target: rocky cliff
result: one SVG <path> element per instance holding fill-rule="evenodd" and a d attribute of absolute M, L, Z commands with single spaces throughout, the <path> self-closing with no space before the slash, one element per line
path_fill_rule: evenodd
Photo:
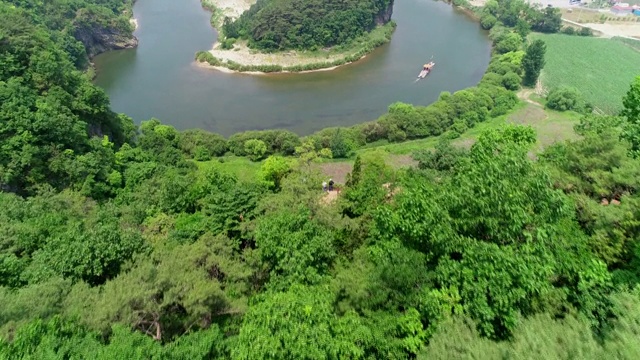
<path fill-rule="evenodd" d="M 376 16 L 376 25 L 383 25 L 387 23 L 391 20 L 392 14 L 393 12 L 394 0 L 389 0 L 389 4 L 386 8 L 381 10 Z"/>
<path fill-rule="evenodd" d="M 77 28 L 74 34 L 75 38 L 82 42 L 86 49 L 87 55 L 91 58 L 105 51 L 137 47 L 138 41 L 136 37 L 132 35 L 120 33 L 118 30 L 110 28 L 99 28 L 93 28 L 89 29 L 85 28 Z"/>
<path fill-rule="evenodd" d="M 132 25 L 123 19 L 119 19 L 116 21 L 101 21 L 102 19 L 92 16 L 94 14 L 79 14 L 74 23 L 74 37 L 82 43 L 86 49 L 87 55 L 91 58 L 105 51 L 137 47 L 138 43 L 138 39 L 132 35 Z"/>

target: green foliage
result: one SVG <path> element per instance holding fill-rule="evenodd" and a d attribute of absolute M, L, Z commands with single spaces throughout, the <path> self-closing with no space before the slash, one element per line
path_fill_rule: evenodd
<path fill-rule="evenodd" d="M 588 27 L 582 27 L 580 31 L 579 30 L 578 35 L 587 37 L 589 36 L 593 36 L 593 31 Z"/>
<path fill-rule="evenodd" d="M 3 194 L 0 198 L 2 211 L 0 217 L 8 223 L 3 229 L 2 248 L 14 255 L 3 262 L 11 259 L 13 265 L 5 269 L 6 280 L 14 279 L 2 284 L 11 286 L 41 282 L 53 277 L 65 277 L 75 281 L 83 280 L 93 284 L 100 284 L 117 275 L 122 264 L 143 248 L 142 240 L 139 234 L 127 228 L 126 220 L 122 218 L 117 209 L 111 206 L 100 207 L 77 193 L 65 192 L 58 194 L 48 194 L 28 200 L 21 200 L 10 194 Z"/>
<path fill-rule="evenodd" d="M 624 109 L 620 114 L 626 118 L 625 128 L 623 134 L 623 138 L 630 142 L 631 146 L 631 150 L 636 157 L 640 152 L 640 75 L 632 83 L 623 100 Z"/>
<path fill-rule="evenodd" d="M 244 144 L 244 148 L 245 152 L 249 158 L 253 161 L 258 161 L 262 159 L 267 151 L 266 144 L 262 140 L 254 139 L 249 139 Z"/>
<path fill-rule="evenodd" d="M 221 156 L 225 154 L 227 150 L 227 141 L 220 135 L 208 132 L 198 129 L 187 130 L 179 134 L 178 137 L 177 145 L 179 149 L 189 156 L 199 161 L 205 161 L 215 157 Z"/>
<path fill-rule="evenodd" d="M 443 135 L 441 139 L 453 137 L 511 109 L 518 101 L 514 91 L 535 57 L 514 44 L 531 29 L 554 31 L 556 12 L 508 1 L 488 1 L 481 16 L 500 20 L 490 29 L 497 49 L 479 86 L 442 95 L 428 108 L 396 103 L 377 121 L 346 128 L 325 129 L 303 139 L 283 130 L 248 131 L 225 138 L 199 130 L 180 131 L 153 118 L 135 127 L 131 118 L 110 112 L 107 98 L 73 69 L 82 63 L 82 51 L 65 31 L 94 28 L 96 20 L 127 12 L 129 2 L 104 1 L 100 4 L 11 2 L 32 10 L 0 5 L 0 117 L 0 176 L 0 336 L 0 359 L 237 359 L 328 358 L 381 359 L 432 358 L 637 358 L 640 268 L 640 162 L 633 157 L 638 113 L 637 79 L 625 97 L 622 117 L 587 115 L 574 127 L 580 139 L 552 146 L 533 157 L 536 134 L 529 127 L 507 126 L 481 132 L 469 150 L 444 141 L 414 154 L 419 169 L 393 170 L 383 150 L 358 153 L 341 191 L 326 195 L 318 189 L 324 177 L 314 163 L 320 158 L 347 157 L 366 144 Z M 566 92 L 550 96 L 551 106 L 574 105 Z M 283 10 L 302 3 L 276 1 L 255 6 Z M 322 9 L 351 5 L 367 11 L 367 4 L 325 2 Z M 291 18 L 321 9 L 311 5 L 291 12 Z M 214 159 L 227 153 L 265 160 L 262 164 L 233 156 Z M 197 57 L 215 62 L 207 52 Z"/>
<path fill-rule="evenodd" d="M 444 139 L 439 141 L 434 150 L 435 151 L 427 150 L 423 150 L 418 152 L 413 155 L 414 159 L 418 161 L 418 167 L 421 169 L 432 169 L 438 171 L 444 171 L 448 172 L 456 169 L 458 164 L 466 154 L 466 151 L 453 146 L 450 141 Z"/>
<path fill-rule="evenodd" d="M 271 214 L 267 214 L 258 221 L 255 232 L 255 240 L 262 261 L 268 268 L 272 277 L 276 277 L 279 285 L 285 288 L 293 283 L 310 284 L 317 284 L 328 270 L 335 255 L 335 251 L 332 244 L 332 233 L 320 223 L 312 218 L 313 217 L 309 210 L 299 206 L 295 208 L 286 208 Z M 286 242 L 281 241 L 286 238 Z"/>
<path fill-rule="evenodd" d="M 565 111 L 572 110 L 578 112 L 590 113 L 592 109 L 585 101 L 581 93 L 576 88 L 562 87 L 551 90 L 547 96 L 546 107 L 559 111 Z"/>
<path fill-rule="evenodd" d="M 69 296 L 68 312 L 70 316 L 75 316 L 88 326 L 106 333 L 114 322 L 123 323 L 148 335 L 157 340 L 167 339 L 184 334 L 192 327 L 199 328 L 206 328 L 216 319 L 228 313 L 242 312 L 246 303 L 245 295 L 247 291 L 246 281 L 250 274 L 247 268 L 234 254 L 236 244 L 223 236 L 214 237 L 206 235 L 193 244 L 159 246 L 149 258 L 140 258 L 132 269 L 100 288 L 90 288 L 83 284 L 76 285 Z M 180 314 L 175 313 L 176 309 L 181 309 Z"/>
<path fill-rule="evenodd" d="M 344 1 L 334 1 L 326 2 L 306 0 L 279 1 L 274 0 L 260 0 L 253 5 L 236 20 L 225 19 L 222 26 L 223 32 L 227 38 L 239 38 L 249 40 L 249 46 L 259 49 L 268 51 L 290 49 L 308 49 L 315 50 L 319 48 L 344 44 L 371 30 L 377 25 L 387 22 L 391 19 L 383 19 L 385 12 L 394 4 L 390 0 Z"/>
<path fill-rule="evenodd" d="M 557 285 L 548 280 L 556 276 L 564 276 L 567 266 L 575 271 L 589 265 L 582 265 L 586 250 L 586 239 L 575 235 L 578 227 L 570 225 L 571 213 L 567 201 L 562 194 L 552 188 L 549 177 L 534 167 L 526 158 L 527 149 L 536 139 L 530 128 L 508 127 L 503 130 L 483 133 L 473 146 L 468 157 L 459 163 L 453 176 L 440 186 L 430 186 L 417 180 L 408 184 L 399 199 L 397 211 L 388 210 L 380 212 L 377 223 L 379 233 L 399 238 L 429 256 L 437 288 L 459 288 L 464 309 L 476 322 L 481 333 L 496 338 L 508 337 L 517 324 L 517 309 L 526 313 L 544 305 Z M 579 283 L 571 283 L 563 286 L 575 287 Z M 483 264 L 482 268 L 474 267 L 476 263 Z"/>
<path fill-rule="evenodd" d="M 330 149 L 326 148 L 319 148 L 316 141 L 312 138 L 309 138 L 302 143 L 302 145 L 295 148 L 295 154 L 299 157 L 302 162 L 308 166 L 313 162 L 321 158 L 325 158 L 327 159 L 332 158 L 332 153 Z"/>
<path fill-rule="evenodd" d="M 546 43 L 545 65 L 541 80 L 543 87 L 549 89 L 565 86 L 579 89 L 588 103 L 608 115 L 617 115 L 623 107 L 621 100 L 629 89 L 629 82 L 639 74 L 640 52 L 633 48 L 633 44 L 627 45 L 623 40 L 594 37 L 568 36 L 560 34 L 532 34 L 531 39 L 542 39 Z M 605 74 L 599 75 L 602 68 L 601 59 L 601 54 L 609 54 L 610 63 Z M 630 42 L 634 40 L 625 40 Z"/>
<path fill-rule="evenodd" d="M 502 79 L 502 83 L 505 88 L 509 90 L 518 90 L 520 87 L 521 79 L 519 75 L 513 72 L 508 72 L 510 73 L 505 74 Z"/>
<path fill-rule="evenodd" d="M 522 37 L 516 33 L 512 32 L 503 34 L 494 40 L 495 49 L 498 53 L 503 54 L 510 52 L 518 51 L 522 46 Z"/>
<path fill-rule="evenodd" d="M 282 179 L 289 173 L 293 170 L 293 165 L 291 161 L 285 158 L 278 156 L 269 156 L 264 162 L 261 167 L 260 172 L 262 178 L 266 181 L 272 184 L 273 188 L 277 190 L 280 189 Z"/>
<path fill-rule="evenodd" d="M 480 22 L 483 29 L 488 30 L 490 30 L 497 22 L 497 21 L 496 17 L 491 14 L 487 13 L 485 13 L 481 18 Z"/>
<path fill-rule="evenodd" d="M 516 28 L 521 37 L 527 36 L 529 29 L 539 32 L 548 33 L 554 33 L 559 31 L 562 23 L 561 18 L 561 11 L 557 8 L 536 6 L 522 0 L 491 0 L 486 3 L 482 10 L 483 16 L 491 15 L 506 26 Z"/>
<path fill-rule="evenodd" d="M 372 152 L 363 157 L 357 156 L 352 172 L 348 176 L 343 196 L 344 202 L 343 209 L 343 213 L 350 217 L 360 217 L 369 212 L 384 201 L 388 193 L 394 191 L 395 185 L 390 183 L 393 179 L 393 173 L 384 162 L 384 155 L 380 153 Z"/>
<path fill-rule="evenodd" d="M 126 140 L 122 137 L 123 121 L 109 110 L 106 94 L 93 85 L 75 69 L 67 54 L 53 40 L 51 35 L 41 27 L 30 23 L 28 15 L 22 11 L 0 3 L 0 15 L 3 19 L 0 29 L 2 56 L 0 60 L 0 121 L 0 188 L 23 194 L 33 193 L 35 186 L 46 183 L 59 190 L 73 184 L 82 187 L 84 182 L 91 188 L 94 181 L 104 181 L 112 171 L 111 166 L 102 149 L 89 139 L 94 135 L 108 135 L 118 147 Z"/>
<path fill-rule="evenodd" d="M 234 43 L 235 45 L 236 39 L 234 38 L 225 38 L 221 43 L 221 49 L 225 50 L 229 50 L 234 48 Z"/>
<path fill-rule="evenodd" d="M 524 76 L 523 81 L 524 85 L 529 86 L 535 86 L 541 71 L 545 64 L 545 60 L 546 46 L 544 41 L 538 39 L 529 44 L 526 49 L 526 53 L 523 59 Z"/>
<path fill-rule="evenodd" d="M 247 140 L 255 139 L 263 141 L 268 146 L 264 155 L 278 154 L 285 155 L 293 155 L 295 151 L 295 148 L 301 144 L 300 138 L 292 132 L 285 130 L 266 130 L 264 131 L 250 131 L 234 134 L 228 140 L 228 146 L 230 151 L 237 156 L 246 156 L 245 144 Z"/>
<path fill-rule="evenodd" d="M 231 358 L 236 359 L 281 359 L 286 358 L 307 359 L 346 358 L 363 359 L 365 354 L 360 345 L 370 339 L 369 329 L 363 325 L 356 314 L 349 314 L 343 317 L 336 316 L 331 309 L 331 294 L 322 287 L 307 287 L 295 285 L 285 292 L 267 292 L 255 300 L 244 318 L 237 345 L 232 351 Z"/>

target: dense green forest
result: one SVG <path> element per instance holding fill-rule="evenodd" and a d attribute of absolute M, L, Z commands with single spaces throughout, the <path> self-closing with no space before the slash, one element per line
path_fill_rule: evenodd
<path fill-rule="evenodd" d="M 27 0 L 1 0 L 4 8 L 18 8 L 26 13 L 22 16 L 28 18 L 30 24 L 38 24 L 48 29 L 53 41 L 69 54 L 73 63 L 79 68 L 86 68 L 91 57 L 108 50 L 134 46 L 136 42 L 132 36 L 133 28 L 129 21 L 131 14 L 132 0 L 49 0 L 45 1 Z"/>
<path fill-rule="evenodd" d="M 394 0 L 270 0 L 258 0 L 249 10 L 245 12 L 237 19 L 225 18 L 222 28 L 225 37 L 231 39 L 246 39 L 250 47 L 268 51 L 291 49 L 317 49 L 346 43 L 371 30 L 377 25 L 382 25 L 390 20 Z"/>
<path fill-rule="evenodd" d="M 514 94 L 521 82 L 535 79 L 544 65 L 544 42 L 523 42 L 522 28 L 493 24 L 491 32 L 495 53 L 486 75 L 478 87 L 448 94 L 427 108 L 395 103 L 380 120 L 351 128 L 326 130 L 302 139 L 287 131 L 246 132 L 227 138 L 200 130 L 179 131 L 152 118 L 137 127 L 128 117 L 111 112 L 107 96 L 76 69 L 71 53 L 50 26 L 33 18 L 38 12 L 1 3 L 0 12 L 0 206 L 0 357 L 8 359 L 443 359 L 460 358 L 637 359 L 640 355 L 640 211 L 640 77 L 632 80 L 620 116 L 585 114 L 575 129 L 580 138 L 533 153 L 536 133 L 529 127 L 511 125 L 483 132 L 469 149 L 453 146 L 449 141 L 476 124 L 508 111 L 518 101 Z M 336 203 L 322 202 L 321 176 L 313 165 L 321 157 L 349 157 L 358 146 L 381 141 L 395 141 L 443 134 L 436 148 L 415 152 L 418 167 L 395 171 L 384 162 L 384 153 L 372 151 L 357 158 Z M 262 162 L 256 175 L 239 177 L 224 168 L 224 154 L 229 152 Z"/>

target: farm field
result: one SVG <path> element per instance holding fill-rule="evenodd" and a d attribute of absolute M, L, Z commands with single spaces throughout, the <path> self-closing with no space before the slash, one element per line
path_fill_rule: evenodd
<path fill-rule="evenodd" d="M 531 37 L 544 40 L 547 44 L 546 63 L 541 76 L 542 85 L 547 90 L 563 85 L 578 88 L 588 101 L 604 112 L 613 114 L 622 108 L 622 99 L 634 77 L 640 74 L 640 51 L 618 40 L 564 35 L 558 34 L 532 34 Z"/>

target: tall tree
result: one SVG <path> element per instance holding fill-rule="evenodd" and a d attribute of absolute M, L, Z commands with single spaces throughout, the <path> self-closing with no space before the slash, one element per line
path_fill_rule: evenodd
<path fill-rule="evenodd" d="M 529 86 L 534 86 L 545 64 L 545 60 L 544 59 L 546 51 L 546 45 L 544 41 L 540 40 L 535 40 L 527 47 L 525 55 L 522 62 L 525 73 L 523 80 L 524 85 Z"/>
<path fill-rule="evenodd" d="M 631 143 L 631 151 L 636 157 L 640 151 L 640 76 L 637 76 L 623 99 L 623 104 L 624 108 L 620 114 L 627 119 L 622 136 L 622 137 Z"/>

